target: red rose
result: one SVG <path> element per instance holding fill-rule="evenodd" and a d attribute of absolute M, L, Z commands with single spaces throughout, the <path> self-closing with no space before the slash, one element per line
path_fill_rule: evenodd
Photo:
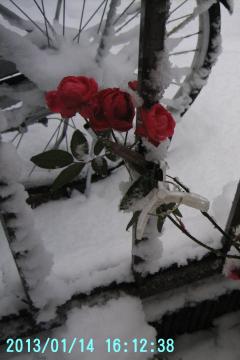
<path fill-rule="evenodd" d="M 90 100 L 97 92 L 98 86 L 95 80 L 93 79 L 82 76 L 68 76 L 63 79 L 58 86 L 57 91 L 51 91 L 46 94 L 46 99 L 48 106 L 52 111 L 56 112 L 60 112 L 63 117 L 70 117 L 74 116 L 77 112 L 82 113 L 86 115 L 87 104 Z"/>
<path fill-rule="evenodd" d="M 83 76 L 69 76 L 64 78 L 60 83 L 57 88 L 60 98 L 62 98 L 63 102 L 67 105 L 75 107 L 81 107 L 82 104 L 88 102 L 92 97 L 92 96 L 96 94 L 98 89 L 98 85 L 94 79 Z"/>
<path fill-rule="evenodd" d="M 102 131 L 104 126 L 104 129 L 111 128 L 118 131 L 127 131 L 132 128 L 132 124 L 135 112 L 131 97 L 129 94 L 117 88 L 109 88 L 99 92 L 91 103 L 92 110 L 89 119 L 92 126 L 94 130 L 98 131 Z"/>
<path fill-rule="evenodd" d="M 132 81 L 129 81 L 128 83 L 129 89 L 130 87 L 133 91 L 137 91 L 138 85 L 138 81 L 136 80 Z"/>
<path fill-rule="evenodd" d="M 104 113 L 104 111 L 102 105 L 102 98 L 103 98 L 106 91 L 107 90 L 103 90 L 99 92 L 98 92 L 96 96 L 91 99 L 93 100 L 90 101 L 88 109 L 84 109 L 86 110 L 86 114 L 89 120 L 91 127 L 96 131 L 104 131 L 110 129 L 110 124 Z"/>
<path fill-rule="evenodd" d="M 236 269 L 232 269 L 229 273 L 227 277 L 232 280 L 240 280 L 240 268 L 234 268 Z"/>
<path fill-rule="evenodd" d="M 75 109 L 70 108 L 66 107 L 59 97 L 58 91 L 50 91 L 45 94 L 45 96 L 46 102 L 49 108 L 52 112 L 60 113 L 62 117 L 67 118 L 74 116 L 76 113 Z"/>
<path fill-rule="evenodd" d="M 174 132 L 175 125 L 175 121 L 172 116 L 164 107 L 159 104 L 156 104 L 151 107 L 151 109 L 147 109 L 143 107 L 140 110 L 140 115 L 142 123 L 138 126 L 136 130 L 136 134 L 140 136 L 146 137 L 153 145 L 158 146 L 160 142 L 172 136 Z"/>
<path fill-rule="evenodd" d="M 45 94 L 45 97 L 47 105 L 51 111 L 56 112 L 60 112 L 61 108 L 61 106 L 57 95 L 57 91 L 50 91 Z"/>

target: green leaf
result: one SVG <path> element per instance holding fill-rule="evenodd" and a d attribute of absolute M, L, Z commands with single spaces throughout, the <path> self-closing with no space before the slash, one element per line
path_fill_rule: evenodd
<path fill-rule="evenodd" d="M 163 222 L 164 224 L 164 218 L 160 217 L 158 217 L 157 224 L 157 228 L 159 232 L 162 232 Z"/>
<path fill-rule="evenodd" d="M 129 163 L 134 170 L 135 170 L 140 174 L 145 174 L 149 169 L 149 165 L 153 165 L 151 163 L 145 160 L 143 156 L 138 153 L 127 148 L 123 145 L 118 143 L 118 144 L 111 141 L 105 139 L 106 148 L 111 150 L 111 153 L 113 153 Z"/>
<path fill-rule="evenodd" d="M 102 140 L 103 139 L 99 138 L 96 143 L 94 147 L 94 153 L 95 155 L 99 155 L 102 151 L 104 149 L 105 145 Z"/>
<path fill-rule="evenodd" d="M 174 207 L 176 206 L 176 203 L 171 203 L 167 204 L 163 204 L 156 209 L 156 214 L 160 215 L 162 214 L 163 216 L 166 212 L 170 211 L 174 212 L 172 213 L 179 217 L 183 217 L 179 209 L 177 207 L 174 211 Z"/>
<path fill-rule="evenodd" d="M 102 176 L 107 176 L 108 174 L 108 168 L 107 161 L 103 158 L 105 157 L 97 157 L 92 160 L 92 167 L 96 174 Z"/>
<path fill-rule="evenodd" d="M 126 193 L 122 199 L 120 203 L 120 210 L 127 210 L 133 206 L 139 200 L 146 196 L 156 185 L 156 184 L 150 177 L 144 176 L 140 176 L 131 186 Z"/>
<path fill-rule="evenodd" d="M 179 209 L 178 208 L 174 210 L 173 213 L 174 214 L 179 217 L 182 218 L 183 216 Z"/>
<path fill-rule="evenodd" d="M 113 153 L 111 153 L 109 152 L 104 155 L 110 160 L 114 162 L 115 162 L 120 159 L 119 158 L 119 157 Z"/>
<path fill-rule="evenodd" d="M 141 211 L 138 211 L 134 212 L 134 213 L 126 228 L 126 232 L 127 231 L 136 223 L 137 223 L 139 216 L 140 215 Z"/>
<path fill-rule="evenodd" d="M 62 168 L 66 166 L 71 164 L 73 162 L 73 158 L 71 154 L 65 151 L 61 150 L 51 150 L 39 154 L 32 157 L 31 160 L 34 164 L 42 168 L 47 169 L 53 169 Z"/>
<path fill-rule="evenodd" d="M 86 138 L 84 134 L 79 130 L 75 130 L 75 131 L 73 134 L 71 141 L 71 145 L 70 145 L 73 156 L 77 159 L 80 160 L 87 154 L 89 153 L 89 146 Z"/>
<path fill-rule="evenodd" d="M 80 174 L 85 165 L 85 163 L 78 163 L 70 165 L 68 168 L 67 168 L 62 171 L 57 177 L 52 185 L 51 189 L 49 190 L 52 192 L 54 192 L 73 181 L 74 178 Z"/>

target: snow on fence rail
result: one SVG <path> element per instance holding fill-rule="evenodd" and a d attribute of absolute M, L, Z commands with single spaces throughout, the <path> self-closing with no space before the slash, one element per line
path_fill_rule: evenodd
<path fill-rule="evenodd" d="M 21 159 L 19 158 L 16 150 L 12 144 L 6 143 L 0 141 L 0 212 L 1 220 L 9 245 L 11 251 L 25 292 L 26 298 L 31 310 L 35 310 L 45 305 L 41 295 L 41 289 L 51 269 L 52 263 L 52 257 L 45 249 L 39 234 L 35 229 L 30 207 L 26 203 L 26 199 L 27 195 L 22 184 L 19 183 L 21 168 Z"/>

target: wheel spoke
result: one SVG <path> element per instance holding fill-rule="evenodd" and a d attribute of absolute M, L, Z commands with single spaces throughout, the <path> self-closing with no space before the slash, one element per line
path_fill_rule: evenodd
<path fill-rule="evenodd" d="M 69 147 L 68 138 L 68 132 L 66 132 L 65 136 L 66 146 L 66 150 L 69 151 Z M 69 124 L 68 123 L 68 125 L 69 125 Z"/>
<path fill-rule="evenodd" d="M 25 133 L 22 133 L 18 142 L 16 146 L 16 149 L 18 149 L 23 138 L 24 134 Z"/>
<path fill-rule="evenodd" d="M 62 4 L 62 0 L 58 0 L 55 13 L 54 20 L 55 21 L 59 22 L 61 8 Z"/>
<path fill-rule="evenodd" d="M 115 25 L 119 20 L 127 11 L 133 4 L 136 0 L 132 0 L 132 1 L 124 10 L 117 18 L 114 22 L 113 25 Z"/>
<path fill-rule="evenodd" d="M 66 2 L 67 1 L 63 0 L 63 33 L 62 31 L 63 35 L 64 38 L 65 34 L 65 25 L 66 13 L 65 15 L 66 9 Z"/>
<path fill-rule="evenodd" d="M 118 33 L 120 31 L 133 20 L 140 14 L 141 10 L 139 10 L 135 13 L 137 14 L 135 14 L 128 20 L 120 27 L 117 29 L 115 33 Z"/>
<path fill-rule="evenodd" d="M 86 1 L 87 0 L 83 0 L 83 2 L 80 21 L 79 27 L 78 36 L 77 40 L 79 44 L 79 42 L 81 33 L 82 27 L 83 18 L 85 9 Z"/>
<path fill-rule="evenodd" d="M 12 0 L 8 0 L 26 17 L 31 23 L 33 23 L 36 28 L 46 37 L 48 36 L 46 34 L 42 29 L 28 14 L 21 8 Z"/>
<path fill-rule="evenodd" d="M 196 52 L 200 49 L 195 48 L 197 49 L 194 49 L 182 51 L 171 53 L 170 52 L 169 56 L 177 55 L 180 55 L 193 52 Z"/>
<path fill-rule="evenodd" d="M 45 9 L 42 9 L 37 2 L 37 0 L 33 0 L 35 4 L 43 16 L 44 18 L 44 20 L 48 25 L 51 29 L 54 34 L 56 33 L 55 30 L 47 18 L 46 15 Z M 46 25 L 45 26 L 46 28 Z"/>
<path fill-rule="evenodd" d="M 189 0 L 185 0 L 175 8 L 169 13 L 169 17 L 180 8 Z"/>
<path fill-rule="evenodd" d="M 107 0 L 105 4 L 101 18 L 97 32 L 99 34 L 102 24 L 103 20 L 106 10 L 109 0 Z"/>
<path fill-rule="evenodd" d="M 47 149 L 54 137 L 55 137 L 56 133 L 59 133 L 62 122 L 62 118 L 61 121 L 58 126 L 54 131 L 48 142 L 45 147 L 44 146 L 43 152 L 47 150 Z M 36 165 L 34 165 L 31 169 L 28 175 L 28 177 L 30 177 L 34 171 L 36 167 Z"/>
<path fill-rule="evenodd" d="M 188 15 L 184 15 L 177 18 L 171 19 L 173 20 L 169 20 L 168 19 L 167 24 L 180 20 L 188 17 L 192 15 L 193 14 L 186 14 Z"/>
<path fill-rule="evenodd" d="M 202 33 L 203 32 L 199 31 L 194 33 L 193 33 L 183 36 L 182 39 L 190 38 L 191 37 L 196 36 Z"/>
<path fill-rule="evenodd" d="M 74 128 L 76 129 L 77 128 L 73 119 L 72 117 L 71 120 Z"/>
<path fill-rule="evenodd" d="M 84 25 L 80 31 L 79 31 L 73 39 L 74 42 L 78 37 L 79 35 L 79 32 L 81 33 L 86 27 L 89 23 L 95 16 L 103 5 L 107 0 L 103 0 L 101 4 L 98 7 L 93 13 Z"/>
<path fill-rule="evenodd" d="M 186 18 L 179 24 L 167 33 L 167 37 L 171 36 L 173 34 L 183 28 L 185 28 L 183 27 L 189 23 L 189 22 L 195 18 L 195 15 L 196 17 L 194 10 L 193 13 Z"/>
<path fill-rule="evenodd" d="M 44 0 L 41 0 L 43 15 L 45 24 L 45 28 L 48 42 L 48 46 L 50 47 L 50 39 L 49 35 L 48 28 L 47 20 L 45 12 Z"/>
<path fill-rule="evenodd" d="M 17 133 L 12 139 L 10 142 L 13 143 L 21 133 L 19 132 L 17 132 Z"/>
<path fill-rule="evenodd" d="M 67 119 L 63 119 L 63 121 L 61 123 L 63 122 L 63 128 L 60 136 L 58 140 L 56 141 L 54 147 L 53 145 L 53 149 L 58 149 L 58 148 L 64 139 L 66 135 L 68 127 L 68 124 Z"/>

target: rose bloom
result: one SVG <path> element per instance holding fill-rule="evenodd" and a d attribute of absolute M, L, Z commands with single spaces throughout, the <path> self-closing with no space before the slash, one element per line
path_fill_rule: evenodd
<path fill-rule="evenodd" d="M 59 112 L 64 117 L 70 117 L 74 116 L 77 112 L 82 113 L 86 116 L 86 111 L 87 105 L 90 100 L 97 92 L 98 86 L 95 80 L 84 76 L 67 76 L 61 81 L 58 86 L 57 91 L 52 91 L 48 92 L 45 96 L 47 104 L 50 109 L 55 112 Z"/>
<path fill-rule="evenodd" d="M 175 125 L 175 121 L 172 116 L 163 106 L 159 104 L 155 104 L 149 109 L 142 107 L 140 110 L 140 115 L 142 123 L 138 125 L 136 130 L 136 134 L 143 137 L 146 137 L 153 145 L 158 146 L 160 142 L 172 136 L 174 132 Z"/>
<path fill-rule="evenodd" d="M 239 268 L 235 268 L 230 271 L 227 277 L 232 280 L 240 280 L 240 266 Z"/>
<path fill-rule="evenodd" d="M 138 85 L 138 81 L 136 80 L 132 80 L 134 81 L 129 81 L 128 84 L 129 88 L 133 90 L 133 91 L 137 91 Z"/>
<path fill-rule="evenodd" d="M 95 131 L 102 131 L 111 128 L 115 130 L 123 132 L 131 129 L 135 112 L 131 97 L 128 93 L 121 90 L 117 88 L 110 88 L 98 92 L 98 93 L 93 99 L 90 104 L 90 109 L 89 120 L 91 125 Z"/>

